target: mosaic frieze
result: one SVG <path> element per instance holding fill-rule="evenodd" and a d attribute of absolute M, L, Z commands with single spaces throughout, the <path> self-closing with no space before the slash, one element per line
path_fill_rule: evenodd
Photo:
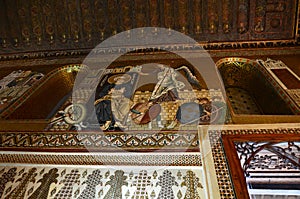
<path fill-rule="evenodd" d="M 53 167 L 40 165 L 35 167 L 27 166 L 18 166 L 1 168 L 0 178 L 7 179 L 9 173 L 14 174 L 9 176 L 9 181 L 3 181 L 2 186 L 2 198 L 28 198 L 32 199 L 37 198 L 49 198 L 53 199 L 66 198 L 81 198 L 79 199 L 96 198 L 108 199 L 111 198 L 132 198 L 136 199 L 149 198 L 155 199 L 157 198 L 164 199 L 175 198 L 173 199 L 204 198 L 208 198 L 205 180 L 205 176 L 201 167 L 190 167 L 188 168 L 182 167 L 122 167 L 118 166 L 86 167 L 59 166 Z"/>
<path fill-rule="evenodd" d="M 108 133 L 86 132 L 49 132 L 23 133 L 1 132 L 0 137 L 1 142 L 0 145 L 1 148 L 18 148 L 22 147 L 23 149 L 27 148 L 60 149 L 74 148 L 86 150 L 90 149 L 93 150 L 136 150 L 142 149 L 147 150 L 171 149 L 176 150 L 186 151 L 187 149 L 195 151 L 199 151 L 198 144 L 199 144 L 197 132 L 195 131 L 170 131 L 158 132 L 144 131 L 138 132 L 112 132 Z"/>
<path fill-rule="evenodd" d="M 252 128 L 240 129 L 236 129 L 220 130 L 220 132 L 219 133 L 223 135 L 253 135 L 268 134 L 277 135 L 290 133 L 292 134 L 299 135 L 300 133 L 300 128 L 296 127 L 290 127 L 292 128 L 285 127 L 283 127 L 279 129 L 273 128 Z"/>

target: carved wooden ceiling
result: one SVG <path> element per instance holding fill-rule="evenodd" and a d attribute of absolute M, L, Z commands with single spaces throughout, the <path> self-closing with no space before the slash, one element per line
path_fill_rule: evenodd
<path fill-rule="evenodd" d="M 299 0 L 172 0 L 69 0 L 65 1 L 57 0 L 46 1 L 34 0 L 0 0 L 0 55 L 30 52 L 47 51 L 89 50 L 107 38 L 117 33 L 139 27 L 163 27 L 183 32 L 203 44 L 206 49 L 266 47 L 299 46 L 298 28 L 299 24 Z"/>

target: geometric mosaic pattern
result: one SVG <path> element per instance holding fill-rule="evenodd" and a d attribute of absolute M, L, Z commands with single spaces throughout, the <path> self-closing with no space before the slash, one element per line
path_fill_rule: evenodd
<path fill-rule="evenodd" d="M 157 151 L 152 153 L 147 152 L 145 153 L 101 153 L 69 153 L 40 153 L 36 152 L 32 153 L 24 152 L 3 152 L 0 156 L 0 162 L 8 164 L 14 163 L 31 164 L 52 164 L 75 165 L 126 165 L 159 166 L 202 166 L 201 156 L 199 152 L 171 152 L 164 152 L 158 153 Z"/>
<path fill-rule="evenodd" d="M 207 198 L 206 188 L 205 173 L 202 166 L 202 158 L 199 153 L 187 152 L 180 154 L 172 153 L 168 152 L 164 153 L 144 153 L 141 155 L 132 156 L 125 154 L 108 153 L 99 155 L 99 159 L 93 160 L 88 152 L 84 154 L 74 153 L 46 153 L 48 154 L 37 153 L 13 152 L 15 153 L 1 151 L 0 162 L 4 163 L 0 168 L 0 178 L 2 183 L 0 187 L 0 193 L 4 199 L 8 196 L 21 196 L 25 198 L 33 197 L 45 198 L 69 198 L 89 198 L 92 194 L 97 198 L 102 198 L 109 197 L 116 194 L 121 198 L 190 198 Z M 286 126 L 280 129 L 272 128 L 268 129 L 259 127 L 246 129 L 232 128 L 224 126 L 223 130 L 208 130 L 209 139 L 218 186 L 221 198 L 235 198 L 235 195 L 221 140 L 220 135 L 255 135 L 264 134 L 275 135 L 291 133 L 296 134 L 300 134 L 300 128 L 289 128 Z M 35 163 L 35 166 L 29 166 L 30 163 Z M 21 166 L 15 166 L 19 163 L 23 163 Z M 47 193 L 47 197 L 45 194 L 38 194 L 37 193 Z M 21 143 L 16 147 L 22 147 Z M 68 166 L 70 165 L 82 165 L 80 166 Z M 72 175 L 72 181 L 68 178 Z M 8 137 L 7 140 L 14 140 Z M 22 136 L 18 137 L 22 141 Z M 110 162 L 105 162 L 105 160 L 110 160 Z M 52 163 L 56 167 L 51 167 Z M 9 146 L 8 142 L 4 142 Z"/>
<path fill-rule="evenodd" d="M 116 167 L 112 166 L 102 167 L 85 167 L 59 166 L 57 168 L 41 166 L 24 166 L 0 167 L 3 171 L 0 178 L 8 172 L 14 170 L 16 174 L 10 179 L 14 184 L 6 182 L 1 184 L 4 188 L 2 198 L 19 198 L 42 199 L 46 198 L 53 199 L 64 199 L 68 198 L 87 199 L 95 198 L 110 199 L 120 199 L 124 198 L 143 199 L 147 198 L 156 199 L 176 199 L 191 198 L 190 193 L 191 186 L 196 178 L 200 184 L 204 184 L 203 172 L 201 167 L 190 167 L 186 168 L 168 167 Z M 207 198 L 206 187 L 199 186 L 192 192 L 199 198 Z M 193 178 L 187 177 L 181 177 L 184 176 L 194 176 Z M 19 177 L 24 177 L 21 181 Z"/>
<path fill-rule="evenodd" d="M 246 90 L 239 88 L 228 88 L 227 90 L 226 88 L 227 95 L 233 109 L 234 113 L 239 114 L 257 114 L 257 115 L 261 114 L 261 112 L 257 106 L 253 98 Z"/>
<path fill-rule="evenodd" d="M 197 131 L 163 131 L 159 132 L 139 131 L 134 132 L 59 132 L 0 132 L 0 148 L 18 148 L 22 147 L 22 149 L 30 148 L 47 149 L 60 149 L 77 148 L 86 150 L 86 148 L 104 151 L 123 149 L 125 150 L 154 149 L 163 149 L 182 150 L 186 151 L 187 149 L 195 151 L 199 151 L 198 144 L 198 138 Z"/>
<path fill-rule="evenodd" d="M 101 171 L 98 169 L 91 172 L 93 173 L 89 175 L 87 179 L 84 183 L 88 184 L 87 185 L 83 191 L 80 195 L 78 199 L 85 199 L 94 198 L 96 194 L 96 187 L 97 185 L 101 185 L 102 186 L 101 180 L 102 178 Z"/>
<path fill-rule="evenodd" d="M 256 135 L 265 134 L 276 135 L 276 134 L 280 135 L 289 133 L 290 134 L 300 134 L 300 126 L 296 128 L 293 127 L 289 128 L 288 127 L 274 128 L 253 128 L 239 129 L 238 127 L 235 129 L 222 130 L 218 133 L 220 133 L 223 135 Z M 297 125 L 297 124 L 294 125 L 292 123 L 291 126 L 293 125 L 294 126 Z"/>
<path fill-rule="evenodd" d="M 221 141 L 220 140 L 219 131 L 215 131 L 211 130 L 210 132 L 209 130 L 209 138 L 210 144 L 212 148 L 211 149 L 215 168 L 218 181 L 218 184 L 220 192 L 221 198 L 235 198 L 235 196 L 228 167 L 227 168 L 227 164 Z"/>

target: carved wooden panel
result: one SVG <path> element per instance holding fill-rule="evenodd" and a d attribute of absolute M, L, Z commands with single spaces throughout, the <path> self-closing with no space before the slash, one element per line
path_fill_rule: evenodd
<path fill-rule="evenodd" d="M 292 191 L 299 187 L 299 146 L 300 142 L 299 131 L 299 124 L 297 123 L 292 125 L 279 124 L 270 126 L 262 125 L 252 125 L 241 127 L 229 127 L 221 132 L 222 141 L 229 165 L 231 171 L 231 175 L 237 196 L 237 198 L 248 198 L 248 193 L 253 198 L 264 198 L 262 197 L 254 197 L 264 195 L 266 197 L 291 198 L 300 196 Z M 273 192 L 264 192 L 263 189 L 269 189 Z"/>
<path fill-rule="evenodd" d="M 18 0 L 1 0 L 0 5 L 1 12 L 0 23 L 0 53 L 4 54 L 16 52 L 31 52 L 47 50 L 91 49 L 105 39 L 120 32 L 134 28 L 152 26 L 168 28 L 182 32 L 201 42 L 213 41 L 217 42 L 240 41 L 262 41 L 265 46 L 265 41 L 280 40 L 290 41 L 292 45 L 297 45 L 297 4 L 299 0 L 224 0 L 220 1 L 214 0 L 194 0 L 190 1 L 178 0 L 149 0 L 145 1 L 135 0 L 128 1 L 106 0 L 102 1 L 80 0 L 42 2 L 35 0 L 22 1 Z"/>

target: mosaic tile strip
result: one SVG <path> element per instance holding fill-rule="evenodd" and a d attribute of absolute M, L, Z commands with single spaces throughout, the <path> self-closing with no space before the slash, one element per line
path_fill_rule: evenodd
<path fill-rule="evenodd" d="M 92 149 L 104 151 L 105 150 L 122 149 L 126 150 L 153 149 L 161 149 L 161 148 L 177 150 L 185 150 L 188 148 L 192 150 L 199 151 L 198 144 L 199 146 L 198 136 L 196 131 L 177 132 L 175 131 L 151 132 L 106 132 L 105 133 L 99 132 L 82 132 L 80 133 L 74 132 L 4 132 L 0 133 L 0 148 L 18 148 L 24 150 L 29 148 L 48 149 L 82 149 Z"/>
<path fill-rule="evenodd" d="M 9 167 L 1 166 L 0 167 L 4 173 L 1 177 L 10 171 L 14 171 L 15 175 L 11 179 L 12 183 L 4 183 L 3 188 L 3 198 L 14 198 L 19 197 L 32 199 L 37 198 L 42 199 L 46 198 L 51 199 L 57 199 L 76 198 L 85 199 L 89 198 L 116 199 L 128 198 L 137 199 L 143 199 L 147 198 L 156 199 L 167 199 L 200 198 L 204 199 L 209 197 L 208 196 L 206 187 L 200 187 L 196 184 L 205 184 L 204 175 L 202 167 L 114 167 L 110 166 L 106 167 L 84 167 L 64 166 L 59 165 L 55 166 L 45 166 L 41 165 L 31 166 L 18 165 Z M 183 179 L 179 173 L 185 176 Z M 25 176 L 31 176 L 20 179 Z M 48 181 L 44 179 L 48 177 Z"/>
<path fill-rule="evenodd" d="M 45 154 L 39 153 L 20 153 L 2 152 L 0 158 L 0 163 L 26 163 L 28 164 L 33 162 L 36 164 L 58 164 L 85 165 L 147 165 L 154 165 L 158 166 L 160 165 L 183 166 L 201 166 L 202 164 L 201 158 L 199 153 L 175 153 L 171 154 L 151 153 L 140 153 L 135 155 L 125 154 L 117 155 L 119 154 L 98 154 L 92 155 L 91 153 L 87 154 L 78 154 L 74 155 L 70 153 L 66 154 L 59 154 L 49 153 Z"/>
<path fill-rule="evenodd" d="M 221 198 L 235 198 L 234 190 L 232 184 L 230 175 L 225 156 L 220 138 L 220 131 L 210 130 L 209 133 L 209 139 L 211 147 L 211 151 L 213 156 L 214 164 L 217 177 Z"/>
<path fill-rule="evenodd" d="M 300 134 L 300 128 L 254 128 L 238 129 L 239 128 L 235 129 L 222 130 L 219 132 L 223 135 L 251 135 L 268 134 L 275 134 L 273 135 L 280 134 Z"/>

